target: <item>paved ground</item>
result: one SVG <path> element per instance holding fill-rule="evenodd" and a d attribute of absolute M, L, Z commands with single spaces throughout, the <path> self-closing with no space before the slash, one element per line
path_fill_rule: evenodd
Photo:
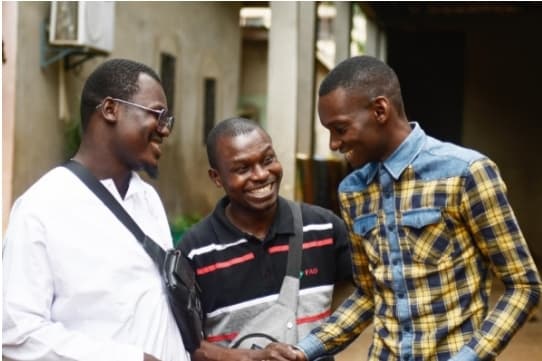
<path fill-rule="evenodd" d="M 510 343 L 497 359 L 497 361 L 538 361 L 542 360 L 542 309 L 539 307 L 535 314 L 535 319 L 525 324 L 523 328 L 519 330 Z M 336 361 L 365 361 L 366 359 L 372 333 L 372 328 L 364 331 L 360 337 L 341 353 L 336 356 Z M 351 292 L 351 288 L 342 286 L 339 289 L 337 297 L 343 297 L 347 295 Z M 491 295 L 495 295 L 500 293 L 500 287 L 496 286 Z M 491 301 L 494 302 L 497 297 L 493 296 Z"/>

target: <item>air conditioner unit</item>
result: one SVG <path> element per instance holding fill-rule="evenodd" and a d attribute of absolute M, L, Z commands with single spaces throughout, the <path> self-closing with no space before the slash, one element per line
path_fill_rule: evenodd
<path fill-rule="evenodd" d="M 114 29 L 114 2 L 90 1 L 55 1 L 51 3 L 50 25 L 49 30 L 49 41 L 51 45 L 87 48 L 100 52 L 110 53 L 113 49 Z"/>

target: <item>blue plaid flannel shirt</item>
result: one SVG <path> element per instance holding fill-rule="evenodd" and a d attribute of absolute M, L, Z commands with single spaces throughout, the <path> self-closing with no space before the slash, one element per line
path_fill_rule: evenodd
<path fill-rule="evenodd" d="M 457 360 L 491 360 L 502 350 L 525 321 L 539 300 L 541 292 L 540 277 L 506 195 L 506 187 L 495 164 L 480 153 L 438 140 L 426 135 L 417 123 L 411 123 L 413 130 L 397 150 L 385 162 L 368 164 L 345 177 L 339 188 L 342 215 L 349 228 L 356 290 L 327 321 L 298 343 L 310 359 L 322 353 L 336 353 L 346 346 L 370 324 L 374 326 L 372 344 L 368 352 L 368 360 L 440 361 Z M 505 289 L 494 308 L 488 311 L 488 299 L 491 286 L 492 272 L 503 282 Z"/>

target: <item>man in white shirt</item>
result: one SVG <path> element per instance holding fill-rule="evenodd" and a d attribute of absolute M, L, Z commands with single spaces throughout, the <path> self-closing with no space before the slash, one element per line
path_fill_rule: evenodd
<path fill-rule="evenodd" d="M 12 209 L 3 249 L 3 322 L 2 353 L 5 358 L 14 360 L 147 361 L 185 361 L 189 360 L 165 294 L 157 267 L 132 234 L 91 191 L 66 167 L 57 167 L 47 173 L 17 199 Z M 113 59 L 102 64 L 87 79 L 81 96 L 81 115 L 83 132 L 81 146 L 73 159 L 91 171 L 123 206 L 145 233 L 165 249 L 173 246 L 163 205 L 156 191 L 134 172 L 143 169 L 152 177 L 156 177 L 161 143 L 170 134 L 174 119 L 168 114 L 166 97 L 158 75 L 146 65 L 123 59 Z"/>

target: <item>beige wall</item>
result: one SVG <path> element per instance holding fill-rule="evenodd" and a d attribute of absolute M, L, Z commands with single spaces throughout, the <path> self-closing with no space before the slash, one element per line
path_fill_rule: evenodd
<path fill-rule="evenodd" d="M 41 175 L 50 168 L 62 161 L 63 123 L 57 117 L 58 88 L 57 84 L 58 75 L 56 63 L 44 71 L 40 68 L 40 27 L 43 20 L 49 13 L 49 4 L 44 2 L 20 2 L 18 6 L 17 61 L 15 86 L 16 92 L 14 146 L 13 185 L 13 199 L 19 195 Z"/>
<path fill-rule="evenodd" d="M 267 77 L 268 55 L 268 44 L 267 40 L 244 40 L 243 45 L 242 64 L 243 68 L 241 85 L 242 93 L 246 94 L 262 96 L 266 96 L 267 92 Z"/>
<path fill-rule="evenodd" d="M 3 211 L 2 224 L 2 232 L 6 229 L 9 211 L 11 205 L 13 165 L 15 110 L 16 91 L 15 84 L 15 77 L 17 58 L 17 17 L 18 5 L 14 2 L 4 2 L 2 5 L 2 30 L 3 52 L 2 75 L 2 149 L 2 207 Z"/>
<path fill-rule="evenodd" d="M 508 188 L 508 195 L 532 251 L 537 259 L 537 264 L 542 265 L 542 225 L 539 208 L 542 203 L 542 192 L 539 187 L 542 182 L 542 171 L 539 146 L 542 136 L 542 129 L 538 107 L 541 102 L 540 82 L 542 81 L 542 69 L 540 62 L 542 51 L 538 44 L 539 25 L 534 22 L 523 21 L 512 26 L 469 32 L 467 37 L 464 109 L 464 144 L 488 155 L 497 163 Z"/>
<path fill-rule="evenodd" d="M 124 57 L 143 62 L 159 71 L 160 51 L 166 51 L 177 56 L 175 106 L 176 125 L 173 133 L 164 146 L 160 179 L 155 183 L 165 203 L 168 215 L 172 218 L 179 214 L 194 212 L 205 213 L 212 208 L 221 191 L 215 188 L 208 179 L 206 154 L 203 142 L 203 78 L 209 76 L 217 78 L 216 120 L 235 115 L 238 96 L 240 53 L 239 5 L 235 3 L 143 2 L 115 2 L 115 45 L 111 57 Z M 59 64 L 52 64 L 44 70 L 40 69 L 39 25 L 49 12 L 49 3 L 21 2 L 19 6 L 18 49 L 16 92 L 13 181 L 13 198 L 17 197 L 46 171 L 66 158 L 64 150 L 64 121 L 59 119 Z M 99 64 L 104 61 L 105 57 L 97 57 L 72 70 L 65 72 L 69 119 L 79 119 L 79 99 L 82 86 L 89 73 Z"/>
<path fill-rule="evenodd" d="M 242 61 L 241 84 L 239 104 L 244 116 L 248 117 L 257 121 L 265 128 L 267 120 L 267 84 L 268 48 L 268 42 L 266 38 L 265 40 L 244 40 L 242 44 Z"/>
<path fill-rule="evenodd" d="M 235 115 L 239 90 L 240 55 L 241 39 L 239 23 L 239 7 L 234 3 L 225 4 L 201 3 L 128 3 L 116 2 L 117 29 L 114 56 L 132 57 L 159 68 L 159 50 L 165 50 L 177 55 L 177 62 L 175 110 L 176 122 L 174 131 L 164 148 L 164 155 L 161 161 L 161 175 L 157 185 L 164 201 L 167 211 L 171 218 L 182 213 L 196 212 L 204 214 L 211 210 L 222 191 L 213 186 L 207 175 L 207 160 L 203 137 L 203 82 L 205 77 L 213 77 L 217 79 L 216 110 L 216 121 Z"/>

